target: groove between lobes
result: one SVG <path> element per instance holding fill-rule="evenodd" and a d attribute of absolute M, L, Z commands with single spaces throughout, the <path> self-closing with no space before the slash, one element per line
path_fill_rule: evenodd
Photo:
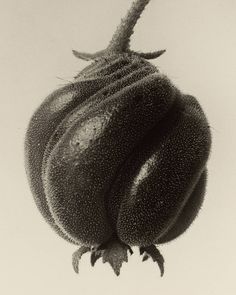
<path fill-rule="evenodd" d="M 70 242 L 78 244 L 77 242 L 65 235 L 55 221 L 52 213 L 49 209 L 42 178 L 42 170 L 44 170 L 43 158 L 46 158 L 45 154 L 47 149 L 48 143 L 58 127 L 61 123 L 71 112 L 101 89 L 128 75 L 138 68 L 138 62 L 136 58 L 117 56 L 109 62 L 104 60 L 93 63 L 82 71 L 84 72 L 89 71 L 91 75 L 93 71 L 93 78 L 88 79 L 81 76 L 75 79 L 74 83 L 69 84 L 55 91 L 47 97 L 35 112 L 30 121 L 27 131 L 25 141 L 25 160 L 26 170 L 31 190 L 36 204 L 39 210 L 45 219 L 54 230 L 62 237 Z M 141 63 L 144 67 L 148 67 L 147 63 Z M 149 67 L 154 71 L 154 67 L 150 65 Z M 104 74 L 103 76 L 101 73 L 101 69 Z"/>
<path fill-rule="evenodd" d="M 154 127 L 165 115 L 171 106 L 178 91 L 174 88 L 166 77 L 157 73 L 153 66 L 148 67 L 145 61 L 140 64 L 135 57 L 132 63 L 120 68 L 110 75 L 115 76 L 118 72 L 122 78 L 111 83 L 85 101 L 66 116 L 52 135 L 44 154 L 43 167 L 43 181 L 50 212 L 57 224 L 70 238 L 79 243 L 88 244 L 98 244 L 107 239 L 113 231 L 108 218 L 104 199 L 106 193 L 109 189 L 111 180 L 124 159 L 138 143 L 150 128 Z M 104 77 L 104 66 L 92 67 L 87 77 L 92 77 L 101 72 Z M 111 66 L 117 65 L 114 61 Z M 109 67 L 105 70 L 109 73 Z M 87 75 L 85 71 L 83 77 Z"/>

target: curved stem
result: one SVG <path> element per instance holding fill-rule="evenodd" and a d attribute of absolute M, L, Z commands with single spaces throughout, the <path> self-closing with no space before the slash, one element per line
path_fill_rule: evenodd
<path fill-rule="evenodd" d="M 160 50 L 158 51 L 145 53 L 141 52 L 137 52 L 130 50 L 130 38 L 134 31 L 133 30 L 137 22 L 146 6 L 151 0 L 137 0 L 134 1 L 125 18 L 122 19 L 120 24 L 114 34 L 109 44 L 106 49 L 96 52 L 92 54 L 88 53 L 80 52 L 73 50 L 73 54 L 78 58 L 89 61 L 90 60 L 96 60 L 104 56 L 110 56 L 108 55 L 127 53 L 133 54 L 145 59 L 153 59 L 158 57 L 163 54 L 166 50 Z"/>
<path fill-rule="evenodd" d="M 133 29 L 136 23 L 147 4 L 151 1 L 149 0 L 136 0 L 132 5 L 125 18 L 122 19 L 121 22 L 113 36 L 107 48 L 108 51 L 118 52 L 122 52 L 127 51 L 128 48 L 129 50 L 130 38 L 133 33 Z"/>

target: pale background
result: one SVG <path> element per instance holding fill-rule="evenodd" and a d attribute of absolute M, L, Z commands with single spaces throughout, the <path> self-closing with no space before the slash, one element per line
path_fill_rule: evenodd
<path fill-rule="evenodd" d="M 1 236 L 0 251 L 0 293 L 4 295 L 43 295 L 81 294 L 86 295 L 115 294 L 216 295 L 236 295 L 235 271 L 236 257 L 236 238 L 235 234 L 236 220 L 236 160 L 235 115 L 236 99 L 235 85 L 236 71 L 236 0 L 177 0 L 173 1 L 153 0 L 149 4 L 137 26 L 132 41 L 132 49 L 145 51 L 166 48 L 167 52 L 154 62 L 183 91 L 195 95 L 202 105 L 208 117 L 213 135 L 213 143 L 209 166 L 209 179 L 205 203 L 198 218 L 188 232 L 172 243 L 162 246 L 161 250 L 166 260 L 164 277 L 160 279 L 158 266 L 150 261 L 142 263 L 137 251 L 122 268 L 121 276 L 117 278 L 108 265 L 100 262 L 93 269 L 89 264 L 89 256 L 84 256 L 81 262 L 80 274 L 76 275 L 72 270 L 71 257 L 76 248 L 63 240 L 54 233 L 44 221 L 35 206 L 27 183 L 24 169 L 23 152 L 24 135 L 30 116 L 46 95 L 66 82 L 56 77 L 69 80 L 87 64 L 73 57 L 71 53 L 71 49 L 91 52 L 102 49 L 106 46 L 115 28 L 130 6 L 131 0 L 39 0 L 0 0 L 0 76 L 1 85 L 0 128 L 0 170 L 1 189 L 0 218 L 0 232 Z"/>

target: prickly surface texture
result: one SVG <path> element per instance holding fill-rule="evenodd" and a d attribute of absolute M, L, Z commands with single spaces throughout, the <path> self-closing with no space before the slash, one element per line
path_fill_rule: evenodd
<path fill-rule="evenodd" d="M 49 95 L 36 111 L 31 120 L 27 131 L 25 144 L 26 158 L 26 169 L 34 199 L 40 211 L 46 220 L 59 235 L 70 242 L 82 246 L 73 254 L 73 268 L 78 272 L 79 261 L 84 253 L 91 251 L 91 262 L 92 266 L 100 258 L 109 263 L 118 276 L 122 263 L 127 260 L 127 253 L 131 246 L 139 246 L 144 261 L 151 257 L 159 266 L 162 276 L 164 271 L 164 259 L 155 245 L 171 241 L 183 233 L 191 224 L 197 215 L 204 198 L 207 172 L 206 165 L 210 150 L 211 137 L 207 120 L 196 98 L 181 93 L 168 78 L 146 60 L 160 56 L 165 50 L 157 51 L 153 53 L 138 53 L 129 49 L 130 36 L 133 32 L 133 28 L 142 11 L 149 1 L 145 0 L 137 0 L 115 33 L 108 47 L 104 50 L 91 54 L 74 51 L 76 57 L 94 61 L 78 74 L 73 82 Z"/>
<path fill-rule="evenodd" d="M 198 190 L 203 190 L 204 182 L 201 178 L 208 155 L 210 146 L 210 140 L 207 122 L 197 101 L 193 97 L 183 96 L 180 98 L 176 98 L 175 104 L 163 120 L 147 133 L 143 139 L 133 151 L 118 173 L 111 190 L 112 197 L 107 205 L 110 209 L 111 215 L 116 225 L 118 234 L 122 241 L 130 245 L 139 245 L 152 244 L 159 238 L 173 225 L 185 206 L 189 206 L 188 201 L 192 203 L 190 207 L 194 212 L 199 208 L 201 195 Z M 195 196 L 194 190 L 196 186 L 198 197 Z"/>
<path fill-rule="evenodd" d="M 110 224 L 106 208 L 107 203 L 110 197 L 109 191 L 114 181 L 117 172 L 145 135 L 151 129 L 162 119 L 171 107 L 175 98 L 180 94 L 170 83 L 167 78 L 157 73 L 153 73 L 151 67 L 149 73 L 145 69 L 145 77 L 139 67 L 138 74 L 136 70 L 129 75 L 122 78 L 107 87 L 107 92 L 98 92 L 90 99 L 91 104 L 87 101 L 76 109 L 60 123 L 51 138 L 45 151 L 44 170 L 43 176 L 45 192 L 48 197 L 48 202 L 57 223 L 75 240 L 87 245 L 99 244 L 105 241 L 114 230 Z M 81 229 L 80 223 L 84 223 Z"/>
<path fill-rule="evenodd" d="M 75 243 L 87 245 L 99 245 L 108 239 L 112 233 L 117 232 L 121 240 L 130 245 L 146 245 L 154 243 L 170 229 L 178 218 L 188 226 L 192 220 L 182 213 L 184 206 L 188 206 L 194 211 L 190 216 L 195 216 L 201 203 L 205 183 L 202 179 L 210 146 L 210 136 L 208 124 L 201 108 L 195 98 L 181 94 L 164 75 L 160 74 L 153 66 L 143 59 L 130 55 L 119 55 L 105 61 L 94 62 L 78 75 L 75 83 L 57 91 L 47 98 L 32 118 L 26 143 L 29 174 L 36 201 L 40 210 L 51 225 L 64 237 Z"/>

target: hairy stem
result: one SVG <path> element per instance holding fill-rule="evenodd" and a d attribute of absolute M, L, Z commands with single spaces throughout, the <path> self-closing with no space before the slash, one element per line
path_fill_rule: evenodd
<path fill-rule="evenodd" d="M 146 6 L 150 1 L 151 0 L 136 0 L 132 5 L 127 14 L 125 18 L 122 18 L 121 22 L 114 34 L 111 41 L 110 42 L 107 49 L 109 51 L 118 52 L 122 52 L 127 51 L 128 48 L 129 50 L 130 38 L 134 31 L 133 30 L 134 27 L 141 15 L 141 14 Z"/>

